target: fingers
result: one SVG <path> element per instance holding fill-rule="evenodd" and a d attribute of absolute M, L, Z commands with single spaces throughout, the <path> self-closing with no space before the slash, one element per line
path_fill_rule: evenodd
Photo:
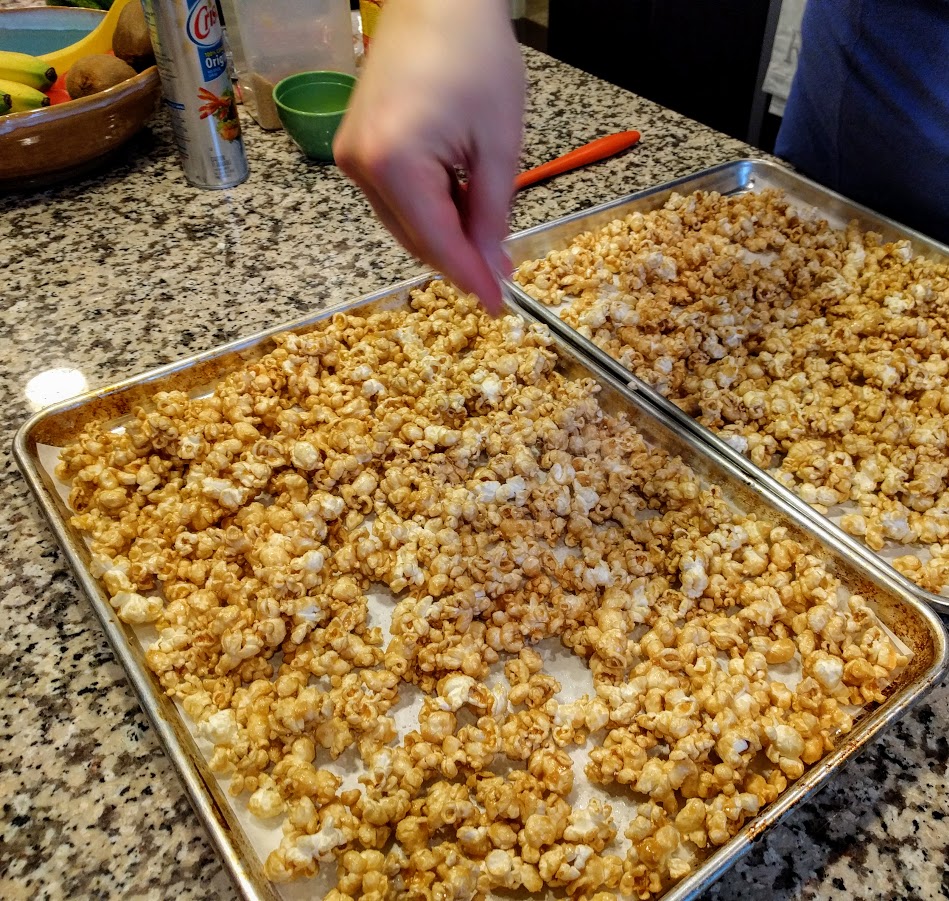
<path fill-rule="evenodd" d="M 359 186 L 365 194 L 371 205 L 384 226 L 408 252 L 418 259 L 423 259 L 423 254 L 408 233 L 403 227 L 396 212 L 392 210 L 370 183 L 357 180 Z"/>
<path fill-rule="evenodd" d="M 497 316 L 502 310 L 501 294 L 494 267 L 466 232 L 460 209 L 453 200 L 452 183 L 454 174 L 435 163 L 422 163 L 415 170 L 414 177 L 387 180 L 385 194 L 391 209 L 398 210 L 399 220 L 423 259 L 442 273 L 464 291 L 476 294 L 487 310 Z"/>
<path fill-rule="evenodd" d="M 502 158 L 490 157 L 472 167 L 464 200 L 464 227 L 469 240 L 496 280 L 509 276 L 511 271 L 510 261 L 503 249 L 502 243 L 507 234 L 507 218 L 510 207 L 514 165 L 510 164 L 510 172 Z M 501 315 L 500 287 L 496 296 L 498 306 L 494 307 L 495 296 L 492 292 L 490 303 L 482 296 L 486 309 L 494 315 Z"/>
<path fill-rule="evenodd" d="M 364 191 L 383 223 L 410 252 L 438 270 L 464 291 L 476 294 L 489 312 L 497 316 L 502 310 L 501 296 L 494 265 L 490 263 L 465 231 L 460 210 L 453 200 L 453 173 L 436 160 L 405 159 L 410 155 L 394 152 L 383 154 L 376 160 L 357 154 L 350 155 L 342 145 L 339 155 L 341 167 Z"/>
<path fill-rule="evenodd" d="M 376 188 L 376 180 L 363 164 L 363 158 L 358 149 L 358 139 L 351 134 L 345 119 L 334 141 L 334 157 L 338 166 L 350 179 L 354 181 L 366 196 L 375 212 L 384 226 L 408 252 L 417 258 L 421 258 L 421 252 L 399 220 L 397 211 L 393 210 Z"/>
<path fill-rule="evenodd" d="M 512 148 L 500 144 L 492 147 L 479 146 L 470 167 L 468 185 L 465 201 L 465 231 L 493 270 L 506 276 L 509 272 L 507 259 L 501 246 L 508 233 L 508 219 L 513 191 L 513 184 L 519 148 L 519 144 Z"/>

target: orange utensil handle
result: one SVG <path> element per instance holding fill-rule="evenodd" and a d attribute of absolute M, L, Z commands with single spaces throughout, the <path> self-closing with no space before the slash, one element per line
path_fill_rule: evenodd
<path fill-rule="evenodd" d="M 639 131 L 630 130 L 597 139 L 553 160 L 519 174 L 514 180 L 515 192 L 538 182 L 617 154 L 635 145 L 641 138 Z"/>

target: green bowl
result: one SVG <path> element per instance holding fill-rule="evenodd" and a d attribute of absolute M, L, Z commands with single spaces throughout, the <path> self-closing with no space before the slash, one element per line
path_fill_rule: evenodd
<path fill-rule="evenodd" d="M 273 96 L 280 120 L 288 134 L 308 158 L 326 162 L 333 162 L 332 144 L 335 133 L 344 115 L 355 81 L 355 77 L 345 73 L 331 71 L 315 71 L 295 74 L 282 80 L 274 87 Z"/>

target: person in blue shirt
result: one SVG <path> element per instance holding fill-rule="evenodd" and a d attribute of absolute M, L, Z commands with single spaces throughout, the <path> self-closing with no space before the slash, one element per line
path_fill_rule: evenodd
<path fill-rule="evenodd" d="M 805 9 L 799 60 L 776 145 L 776 154 L 818 182 L 945 243 L 949 243 L 949 0 L 809 0 Z"/>
<path fill-rule="evenodd" d="M 510 24 L 508 0 L 387 0 L 365 69 L 334 143 L 336 163 L 361 186 L 381 219 L 408 250 L 449 277 L 463 290 L 476 293 L 488 310 L 499 311 L 501 300 L 497 274 L 508 264 L 502 250 L 520 146 L 524 95 L 524 77 L 520 53 Z M 806 9 L 799 61 L 776 151 L 810 177 L 939 240 L 949 241 L 949 0 L 810 0 Z M 453 184 L 457 165 L 469 172 L 469 188 L 460 203 Z"/>

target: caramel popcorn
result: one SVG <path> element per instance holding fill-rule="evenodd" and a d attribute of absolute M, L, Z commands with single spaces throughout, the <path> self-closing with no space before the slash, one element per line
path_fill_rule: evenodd
<path fill-rule="evenodd" d="M 648 444 L 625 415 L 601 407 L 595 381 L 565 377 L 547 332 L 512 315 L 493 321 L 470 298 L 438 283 L 414 292 L 406 310 L 337 314 L 308 333 L 280 335 L 271 351 L 221 380 L 206 398 L 162 392 L 120 432 L 92 426 L 63 453 L 58 475 L 70 482 L 74 523 L 88 535 L 94 567 L 122 620 L 156 630 L 145 659 L 166 692 L 181 702 L 199 737 L 214 747 L 209 762 L 258 819 L 282 824 L 283 836 L 264 868 L 275 882 L 307 878 L 335 865 L 334 901 L 394 898 L 481 899 L 495 891 L 554 892 L 573 899 L 653 898 L 694 869 L 709 849 L 725 843 L 853 726 L 852 708 L 880 701 L 894 673 L 908 662 L 878 624 L 865 598 L 851 592 L 799 535 L 729 506 L 718 486 L 704 484 L 684 461 Z M 564 679 L 537 645 L 555 640 L 589 667 L 593 692 L 569 701 Z M 643 260 L 640 275 L 671 286 L 688 266 L 655 250 Z M 398 707 L 416 689 L 423 694 L 413 728 L 396 729 Z M 383 587 L 391 623 L 380 625 L 369 598 Z M 347 784 L 329 768 L 342 755 L 359 780 Z M 580 779 L 597 795 L 571 804 Z M 589 762 L 579 767 L 569 753 L 586 748 Z M 790 688 L 781 668 L 795 668 L 800 680 Z"/>
<path fill-rule="evenodd" d="M 780 191 L 768 189 L 731 197 L 700 191 L 686 197 L 674 193 L 660 210 L 633 214 L 576 237 L 567 248 L 521 265 L 515 278 L 532 298 L 555 306 L 569 301 L 560 316 L 634 373 L 823 512 L 846 505 L 838 524 L 877 551 L 889 545 L 911 545 L 924 550 L 896 560 L 896 568 L 931 592 L 949 587 L 949 565 L 944 547 L 949 534 L 949 345 L 944 326 L 949 304 L 949 264 L 914 255 L 907 241 L 888 242 L 851 224 L 842 230 L 795 207 Z M 700 567 L 694 563 L 693 584 L 702 584 Z"/>

